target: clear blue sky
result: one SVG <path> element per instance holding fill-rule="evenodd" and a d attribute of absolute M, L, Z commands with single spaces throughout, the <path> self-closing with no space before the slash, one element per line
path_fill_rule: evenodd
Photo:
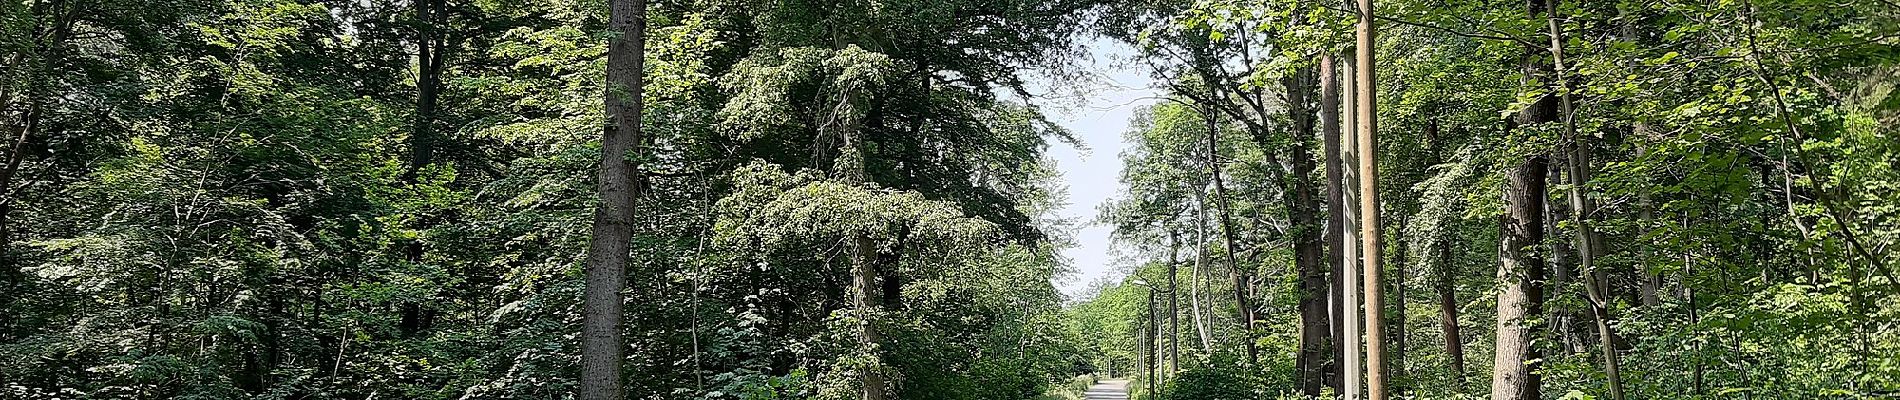
<path fill-rule="evenodd" d="M 1064 252 L 1078 274 L 1055 282 L 1063 292 L 1073 295 L 1114 270 L 1109 227 L 1093 224 L 1098 206 L 1116 195 L 1119 189 L 1118 177 L 1122 167 L 1118 154 L 1126 147 L 1122 137 L 1135 111 L 1153 103 L 1158 92 L 1145 72 L 1126 62 L 1134 50 L 1128 46 L 1111 40 L 1097 38 L 1087 43 L 1090 58 L 1077 61 L 1076 66 L 1089 72 L 1091 82 L 1049 85 L 1045 79 L 1036 86 L 1060 88 L 1037 100 L 1050 114 L 1051 119 L 1072 132 L 1088 149 L 1080 149 L 1058 143 L 1049 152 L 1056 162 L 1068 191 L 1068 203 L 1060 212 L 1060 216 L 1081 223 L 1079 232 L 1073 232 L 1078 245 Z"/>

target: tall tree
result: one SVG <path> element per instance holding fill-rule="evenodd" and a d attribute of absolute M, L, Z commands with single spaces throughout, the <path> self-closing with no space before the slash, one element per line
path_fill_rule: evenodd
<path fill-rule="evenodd" d="M 601 143 L 601 159 L 597 179 L 600 202 L 596 207 L 586 266 L 583 316 L 581 375 L 579 397 L 585 400 L 618 400 L 624 396 L 621 376 L 624 344 L 622 340 L 623 302 L 621 292 L 626 286 L 626 268 L 629 262 L 637 201 L 647 188 L 640 167 L 644 137 L 642 132 L 646 10 L 646 0 L 613 0 L 610 4 L 609 30 L 611 35 L 607 55 L 605 106 L 607 119 Z"/>
<path fill-rule="evenodd" d="M 1564 159 L 1569 177 L 1567 194 L 1572 220 L 1576 226 L 1575 240 L 1583 283 L 1597 334 L 1604 369 L 1612 400 L 1624 400 L 1615 342 L 1615 336 L 1610 326 L 1606 293 L 1608 282 L 1607 274 L 1597 269 L 1596 260 L 1601 251 L 1595 224 L 1595 205 L 1583 188 L 1590 183 L 1591 170 L 1590 161 L 1591 146 L 1589 139 L 1579 133 L 1576 127 L 1569 73 L 1564 56 L 1565 37 L 1559 11 L 1560 0 L 1545 0 L 1545 5 L 1551 63 L 1562 127 L 1568 154 Z"/>
<path fill-rule="evenodd" d="M 1545 210 L 1547 187 L 1548 161 L 1543 154 L 1524 155 L 1506 175 L 1504 194 L 1505 213 L 1501 220 L 1498 280 L 1502 290 L 1497 296 L 1496 352 L 1493 364 L 1492 398 L 1502 400 L 1535 400 L 1541 398 L 1540 366 L 1539 352 L 1533 344 L 1534 321 L 1542 317 L 1543 301 L 1544 260 L 1536 246 L 1544 241 Z M 1554 96 L 1542 96 L 1517 114 L 1518 136 L 1528 136 L 1532 126 L 1557 121 L 1557 103 Z M 1533 82 L 1551 69 L 1536 55 L 1543 50 L 1527 46 L 1521 59 L 1524 79 Z M 1528 1 L 1528 12 L 1533 20 L 1547 12 L 1545 1 Z"/>
<path fill-rule="evenodd" d="M 1341 157 L 1340 95 L 1339 74 L 1336 55 L 1329 51 L 1321 54 L 1319 62 L 1320 96 L 1320 119 L 1326 184 L 1327 215 L 1325 239 L 1330 286 L 1329 300 L 1330 304 L 1332 361 L 1329 367 L 1329 384 L 1336 393 L 1342 393 L 1341 361 L 1344 357 L 1344 323 L 1346 319 L 1343 293 L 1345 289 L 1343 278 L 1347 271 L 1344 253 L 1345 210 L 1343 164 Z"/>

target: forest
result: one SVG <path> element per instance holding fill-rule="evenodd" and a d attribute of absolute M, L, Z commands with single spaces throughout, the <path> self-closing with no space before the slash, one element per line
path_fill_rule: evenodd
<path fill-rule="evenodd" d="M 1900 397 L 1900 70 L 1900 3 L 1887 0 L 0 0 L 0 399 L 717 399 L 721 400 L 1870 399 Z M 1069 187 L 1051 152 L 1084 144 L 1060 123 L 1047 87 L 1099 85 L 1082 62 L 1101 42 L 1134 49 L 1112 67 L 1151 77 L 1157 92 L 1120 133 L 1120 164 L 1118 193 L 1090 216 L 1063 216 Z M 1082 226 L 1111 226 L 1118 262 L 1073 294 L 1058 282 L 1088 278 L 1068 255 Z"/>

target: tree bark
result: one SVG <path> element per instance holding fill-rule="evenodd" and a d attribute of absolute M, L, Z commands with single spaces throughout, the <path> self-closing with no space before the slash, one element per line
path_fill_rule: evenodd
<path fill-rule="evenodd" d="M 1540 355 L 1532 343 L 1535 321 L 1541 317 L 1543 305 L 1544 261 L 1535 247 L 1545 240 L 1548 161 L 1544 155 L 1528 155 L 1508 173 L 1504 192 L 1505 214 L 1501 217 L 1498 280 L 1502 288 L 1497 301 L 1496 351 L 1493 365 L 1492 400 L 1537 400 L 1541 398 Z M 1522 127 L 1556 121 L 1557 105 L 1554 96 L 1545 96 L 1518 113 L 1516 125 Z M 1522 63 L 1525 79 L 1544 76 L 1550 67 L 1537 62 L 1536 53 L 1542 49 L 1527 48 Z M 1545 0 L 1527 0 L 1528 13 L 1534 18 L 1547 11 Z"/>
<path fill-rule="evenodd" d="M 1302 69 L 1283 80 L 1297 141 L 1287 146 L 1288 158 L 1281 164 L 1287 173 L 1282 184 L 1288 195 L 1284 197 L 1292 228 L 1295 269 L 1299 277 L 1300 351 L 1296 361 L 1303 392 L 1308 396 L 1320 396 L 1326 381 L 1330 356 L 1329 341 L 1331 323 L 1327 301 L 1326 263 L 1321 238 L 1320 208 L 1310 175 L 1313 168 L 1311 155 L 1304 141 L 1316 135 L 1314 116 L 1307 108 L 1315 72 L 1310 69 Z"/>
<path fill-rule="evenodd" d="M 1341 321 L 1345 321 L 1343 296 L 1344 286 L 1340 277 L 1346 273 L 1343 246 L 1345 225 L 1344 214 L 1343 176 L 1341 155 L 1340 96 L 1336 56 L 1329 52 L 1322 54 L 1319 62 L 1320 96 L 1320 113 L 1326 185 L 1327 218 L 1324 242 L 1329 255 L 1327 262 L 1330 272 L 1329 303 L 1330 301 L 1332 362 L 1328 369 L 1328 384 L 1337 394 L 1342 392 L 1341 361 L 1345 353 L 1342 344 L 1345 330 Z"/>
<path fill-rule="evenodd" d="M 581 372 L 578 397 L 584 400 L 620 400 L 624 395 L 621 378 L 623 302 L 621 292 L 625 287 L 625 269 L 628 264 L 636 200 L 645 190 L 644 179 L 639 175 L 638 154 L 642 142 L 644 33 L 646 0 L 612 0 L 610 11 L 609 29 L 615 34 L 610 41 L 606 74 L 605 108 L 608 119 L 602 140 L 602 159 L 598 173 L 600 204 L 596 209 L 585 276 Z"/>
<path fill-rule="evenodd" d="M 1543 213 L 1547 163 L 1544 156 L 1528 156 L 1508 173 L 1505 194 L 1506 212 L 1501 221 L 1500 262 L 1497 277 L 1503 289 L 1498 296 L 1496 346 L 1491 398 L 1497 400 L 1540 400 L 1540 389 L 1538 366 L 1539 353 L 1533 346 L 1533 320 L 1541 313 L 1542 299 L 1543 260 L 1534 247 L 1543 240 Z"/>
<path fill-rule="evenodd" d="M 1571 242 L 1562 240 L 1564 233 L 1558 226 L 1559 221 L 1570 220 L 1572 214 L 1567 203 L 1556 198 L 1546 197 L 1544 226 L 1548 247 L 1546 271 L 1550 277 L 1547 285 L 1549 300 L 1557 300 L 1566 294 L 1574 282 L 1575 268 L 1570 256 L 1576 252 Z M 1562 302 L 1554 304 L 1547 303 L 1546 308 L 1551 322 L 1546 326 L 1561 345 L 1562 354 L 1576 354 L 1584 345 L 1583 333 L 1575 322 L 1581 320 L 1580 313 Z M 1546 173 L 1547 182 L 1554 183 L 1566 182 L 1563 174 L 1564 168 L 1549 168 Z M 1567 165 L 1568 152 L 1560 152 L 1551 160 L 1558 165 Z"/>
<path fill-rule="evenodd" d="M 418 28 L 416 40 L 417 52 L 417 83 L 416 113 L 410 137 L 410 162 L 403 175 L 403 181 L 415 183 L 421 170 L 427 168 L 433 161 L 437 140 L 434 125 L 437 113 L 442 73 L 445 67 L 446 43 L 441 33 L 443 16 L 446 7 L 442 0 L 415 0 L 414 5 Z"/>

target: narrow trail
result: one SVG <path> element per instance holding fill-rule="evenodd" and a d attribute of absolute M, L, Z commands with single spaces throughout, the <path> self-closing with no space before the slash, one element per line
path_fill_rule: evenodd
<path fill-rule="evenodd" d="M 1125 400 L 1129 399 L 1127 389 L 1128 381 L 1124 380 L 1102 380 L 1088 389 L 1085 394 L 1085 400 Z"/>

